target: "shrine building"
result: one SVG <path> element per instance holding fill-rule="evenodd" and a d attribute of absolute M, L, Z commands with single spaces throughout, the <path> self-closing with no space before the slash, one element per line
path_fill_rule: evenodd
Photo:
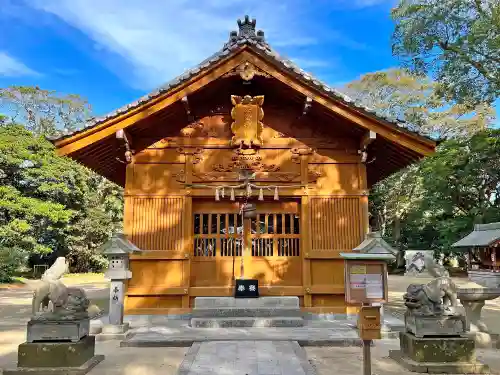
<path fill-rule="evenodd" d="M 368 191 L 376 182 L 435 151 L 435 142 L 405 129 L 398 120 L 381 117 L 372 109 L 361 106 L 281 56 L 268 44 L 262 31 L 255 31 L 256 21 L 245 17 L 220 50 L 196 66 L 148 95 L 103 117 L 90 120 L 85 128 L 53 141 L 59 154 L 68 156 L 124 188 L 124 235 L 143 252 L 130 256 L 131 277 L 125 295 L 125 314 L 177 314 L 189 312 L 197 296 L 233 296 L 236 278 L 258 279 L 260 296 L 298 296 L 304 312 L 348 314 L 355 307 L 346 306 L 344 294 L 344 263 L 340 253 L 353 251 L 364 239 L 368 231 Z"/>

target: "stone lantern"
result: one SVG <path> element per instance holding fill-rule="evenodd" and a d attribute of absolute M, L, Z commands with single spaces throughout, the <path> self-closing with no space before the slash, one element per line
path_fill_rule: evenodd
<path fill-rule="evenodd" d="M 132 274 L 129 268 L 129 255 L 132 253 L 139 253 L 141 250 L 128 240 L 124 234 L 120 233 L 116 233 L 111 238 L 101 249 L 103 254 L 107 256 L 109 263 L 108 269 L 105 274 L 105 277 L 111 280 L 110 287 L 109 314 L 109 323 L 102 326 L 102 338 L 109 336 L 110 339 L 117 338 L 125 338 L 127 332 L 129 327 L 128 323 L 123 323 L 124 311 L 124 297 L 125 281 L 131 278 Z"/>

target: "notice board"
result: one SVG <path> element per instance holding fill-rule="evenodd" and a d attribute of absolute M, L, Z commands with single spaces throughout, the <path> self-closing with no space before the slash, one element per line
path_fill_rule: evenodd
<path fill-rule="evenodd" d="M 358 304 L 383 303 L 387 302 L 387 267 L 386 262 L 382 261 L 368 260 L 345 260 L 345 294 L 346 302 L 350 304 Z"/>

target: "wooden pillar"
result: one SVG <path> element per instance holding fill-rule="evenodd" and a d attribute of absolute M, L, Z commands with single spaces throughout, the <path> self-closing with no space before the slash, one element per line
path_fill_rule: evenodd
<path fill-rule="evenodd" d="M 127 164 L 126 169 L 126 175 L 124 193 L 124 201 L 123 224 L 123 232 L 126 237 L 133 243 L 132 232 L 133 225 L 134 205 L 134 196 L 130 195 L 129 194 L 132 186 L 134 174 L 134 164 L 132 160 L 132 163 Z M 122 293 L 123 297 L 122 305 L 123 303 L 124 313 L 127 309 L 127 302 L 128 304 L 127 292 L 130 280 L 131 279 L 127 279 L 123 283 Z M 130 263 L 129 266 L 130 269 Z"/>
<path fill-rule="evenodd" d="M 254 276 L 250 274 L 251 268 L 251 264 L 252 260 L 251 249 L 252 244 L 251 235 L 251 219 L 243 218 L 243 246 L 242 253 L 243 261 L 242 266 L 243 264 L 243 269 L 241 270 L 241 274 L 242 278 L 248 279 Z"/>
<path fill-rule="evenodd" d="M 182 308 L 190 308 L 190 295 L 189 291 L 190 285 L 190 277 L 192 250 L 194 246 L 193 241 L 193 223 L 192 202 L 192 198 L 187 190 L 187 194 L 184 199 L 183 227 L 184 244 L 183 242 L 184 252 L 183 271 L 184 283 L 184 294 L 182 297 Z M 192 181 L 193 154 L 185 154 L 185 183 L 191 183 Z"/>
<path fill-rule="evenodd" d="M 359 188 L 362 195 L 360 197 L 360 214 L 361 220 L 360 220 L 362 239 L 361 237 L 361 241 L 363 241 L 366 235 L 370 230 L 369 225 L 369 208 L 368 195 L 367 176 L 366 165 L 363 163 L 359 163 L 358 166 Z"/>
<path fill-rule="evenodd" d="M 133 196 L 129 195 L 129 190 L 131 186 L 133 179 L 134 165 L 133 163 L 127 164 L 126 169 L 126 178 L 124 192 L 124 202 L 123 225 L 123 230 L 124 234 L 128 237 L 132 235 L 133 213 Z M 130 240 L 132 238 L 127 238 Z"/>
<path fill-rule="evenodd" d="M 311 243 L 310 206 L 310 199 L 307 194 L 307 190 L 304 190 L 304 194 L 301 198 L 300 223 L 301 243 L 302 267 L 304 296 L 303 303 L 305 308 L 309 308 L 312 307 L 312 296 L 309 292 L 312 284 L 311 275 L 311 265 L 308 256 L 311 249 Z M 301 171 L 301 182 L 304 186 L 308 186 L 308 163 L 309 155 L 300 155 Z"/>

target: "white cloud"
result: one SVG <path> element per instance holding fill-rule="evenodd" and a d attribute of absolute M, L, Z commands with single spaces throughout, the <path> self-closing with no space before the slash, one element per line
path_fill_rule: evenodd
<path fill-rule="evenodd" d="M 36 76 L 41 75 L 30 68 L 20 61 L 11 56 L 5 52 L 0 51 L 0 76 L 12 77 L 29 76 Z"/>
<path fill-rule="evenodd" d="M 95 54 L 107 52 L 108 56 L 102 55 L 103 62 L 123 76 L 134 85 L 144 88 L 156 86 L 180 74 L 185 70 L 200 62 L 208 56 L 221 48 L 228 38 L 229 32 L 237 28 L 236 21 L 247 13 L 258 20 L 257 28 L 262 28 L 272 37 L 278 41 L 294 40 L 294 33 L 283 34 L 277 26 L 277 17 L 289 18 L 289 8 L 277 4 L 263 6 L 256 1 L 230 0 L 226 1 L 216 0 L 203 1 L 171 0 L 166 1 L 150 0 L 137 1 L 131 0 L 31 0 L 29 4 L 38 9 L 56 15 L 64 21 L 87 34 L 95 43 Z M 113 55 L 120 55 L 126 62 L 110 61 Z M 134 77 L 130 77 L 129 63 L 133 68 Z"/>
<path fill-rule="evenodd" d="M 314 19 L 304 17 L 302 12 L 307 4 L 305 0 L 274 1 L 246 0 L 206 0 L 202 1 L 174 0 L 27 0 L 32 7 L 57 16 L 65 22 L 82 31 L 95 42 L 92 53 L 105 65 L 132 86 L 143 89 L 151 89 L 171 79 L 197 64 L 216 51 L 228 40 L 229 31 L 237 29 L 236 20 L 247 14 L 257 19 L 257 28 L 264 30 L 268 41 L 286 55 L 298 55 L 295 50 L 317 45 L 317 40 L 311 37 L 315 23 Z M 342 36 L 338 31 L 329 29 L 333 37 L 332 42 L 353 49 L 361 49 L 363 45 Z M 309 59 L 317 61 L 311 65 L 318 66 L 320 59 Z"/>

